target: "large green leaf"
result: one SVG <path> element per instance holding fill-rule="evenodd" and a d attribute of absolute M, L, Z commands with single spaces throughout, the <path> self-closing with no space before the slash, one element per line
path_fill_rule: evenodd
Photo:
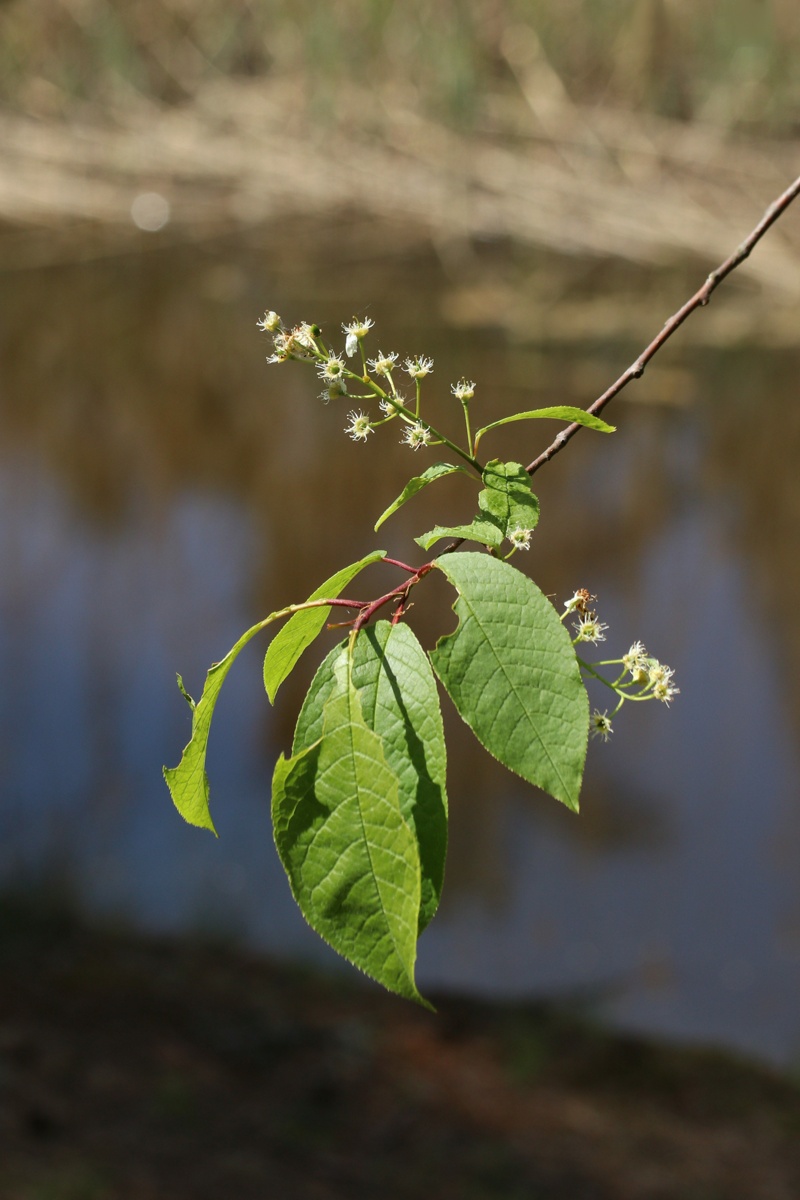
<path fill-rule="evenodd" d="M 323 628 L 330 613 L 330 607 L 320 607 L 299 611 L 280 629 L 269 645 L 264 662 L 264 684 L 270 700 L 273 704 L 278 688 L 291 672 L 304 651 L 310 646 Z M 353 564 L 338 571 L 313 592 L 309 600 L 327 598 L 336 599 L 347 584 L 368 565 L 386 557 L 386 551 L 375 551 Z"/>
<path fill-rule="evenodd" d="M 489 431 L 503 425 L 521 420 L 536 419 L 553 419 L 575 423 L 599 432 L 608 433 L 614 432 L 615 428 L 601 419 L 580 408 L 562 405 L 531 410 L 514 414 L 491 423 L 476 432 L 474 444 L 476 450 L 483 435 Z"/>
<path fill-rule="evenodd" d="M 412 497 L 429 484 L 438 479 L 456 472 L 470 473 L 467 468 L 442 462 L 434 464 L 428 468 L 419 476 L 413 477 L 406 485 L 401 493 L 381 515 L 375 525 L 373 530 L 377 531 L 386 520 Z"/>
<path fill-rule="evenodd" d="M 284 614 L 274 613 L 245 632 L 224 658 L 208 670 L 201 698 L 196 704 L 185 690 L 182 679 L 178 675 L 178 686 L 191 707 L 193 716 L 191 738 L 184 750 L 178 767 L 162 769 L 175 806 L 186 821 L 190 824 L 216 832 L 209 810 L 209 783 L 205 768 L 208 738 L 214 709 L 220 690 L 235 659 L 246 644 L 269 623 Z"/>
<path fill-rule="evenodd" d="M 325 703 L 322 738 L 290 759 L 279 758 L 273 778 L 272 814 L 276 845 L 295 898 L 307 921 L 335 950 L 393 992 L 425 1004 L 414 981 L 420 890 L 420 871 L 416 840 L 400 810 L 397 778 L 387 764 L 379 737 L 365 725 L 356 689 L 348 682 L 345 661 L 337 689 Z"/>
<path fill-rule="evenodd" d="M 569 635 L 549 601 L 532 581 L 511 566 L 488 555 L 471 552 L 444 555 L 435 562 L 459 593 L 453 608 L 460 620 L 455 632 L 440 639 L 429 658 L 463 719 L 490 753 L 515 772 L 577 811 L 588 736 L 588 700 Z"/>
<path fill-rule="evenodd" d="M 387 762 L 398 780 L 400 809 L 418 841 L 421 873 L 420 933 L 427 926 L 437 909 L 442 888 L 447 841 L 446 752 L 437 689 L 427 656 L 409 626 L 381 621 L 360 631 L 355 642 L 352 666 L 352 682 L 358 693 L 365 725 L 380 737 Z M 337 688 L 337 669 L 347 657 L 347 642 L 332 651 L 318 669 L 299 716 L 292 751 L 295 756 L 315 743 L 322 734 L 324 706 Z"/>
<path fill-rule="evenodd" d="M 533 530 L 539 521 L 539 503 L 537 497 L 532 493 L 530 477 L 521 463 L 512 462 L 504 463 L 499 460 L 491 460 L 485 467 L 482 476 L 485 485 L 478 498 L 479 506 L 488 519 L 497 524 L 504 537 L 508 537 L 517 528 Z"/>

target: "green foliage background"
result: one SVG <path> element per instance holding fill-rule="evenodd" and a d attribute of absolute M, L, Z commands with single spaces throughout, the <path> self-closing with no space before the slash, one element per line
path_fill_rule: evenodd
<path fill-rule="evenodd" d="M 794 0 L 716 0 L 702 5 L 683 0 L 480 0 L 343 0 L 335 5 L 303 0 L 8 0 L 0 9 L 0 100 L 20 109 L 46 102 L 54 111 L 85 103 L 102 108 L 138 95 L 169 104 L 183 103 L 208 80 L 220 75 L 301 75 L 321 121 L 335 116 L 335 89 L 347 81 L 383 90 L 397 85 L 415 94 L 421 109 L 441 119 L 467 126 L 484 120 L 493 98 L 512 82 L 505 50 L 534 29 L 548 60 L 575 102 L 627 107 L 682 119 L 718 122 L 732 128 L 787 134 L 796 131 L 800 81 L 796 66 L 800 34 L 800 9 Z"/>

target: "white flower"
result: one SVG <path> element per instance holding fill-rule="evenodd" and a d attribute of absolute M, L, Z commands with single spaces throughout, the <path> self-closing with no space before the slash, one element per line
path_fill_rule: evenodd
<path fill-rule="evenodd" d="M 382 413 L 388 417 L 396 414 L 396 409 L 389 399 L 384 399 L 379 402 L 379 407 Z M 392 398 L 396 404 L 404 405 L 404 400 L 402 396 L 398 394 Z"/>
<path fill-rule="evenodd" d="M 368 367 L 377 375 L 389 376 L 395 364 L 398 355 L 396 351 L 385 355 L 380 351 L 376 358 L 368 360 Z"/>
<path fill-rule="evenodd" d="M 257 327 L 263 331 L 270 332 L 276 331 L 280 326 L 281 320 L 278 314 L 273 311 L 267 311 L 261 319 L 257 323 Z"/>
<path fill-rule="evenodd" d="M 419 356 L 413 359 L 406 358 L 403 369 L 414 379 L 421 379 L 425 377 L 433 371 L 433 360 L 424 356 Z"/>
<path fill-rule="evenodd" d="M 624 669 L 630 673 L 636 682 L 644 682 L 648 677 L 648 667 L 649 661 L 645 647 L 639 640 L 631 645 L 627 654 L 623 655 L 622 662 Z"/>
<path fill-rule="evenodd" d="M 605 635 L 604 631 L 608 628 L 607 624 L 600 622 L 596 615 L 592 613 L 587 613 L 574 625 L 577 635 L 578 642 L 588 642 L 597 643 L 605 640 Z"/>
<path fill-rule="evenodd" d="M 653 686 L 653 696 L 668 705 L 675 696 L 680 693 L 680 689 L 676 688 L 672 683 L 673 669 L 659 662 L 655 659 L 651 659 L 648 676 L 650 682 Z"/>
<path fill-rule="evenodd" d="M 592 736 L 602 738 L 603 741 L 607 742 L 609 737 L 613 732 L 611 720 L 606 711 L 601 713 L 599 710 L 595 710 L 592 714 L 590 722 Z"/>
<path fill-rule="evenodd" d="M 674 687 L 668 679 L 664 679 L 656 682 L 653 688 L 653 693 L 654 697 L 669 706 L 670 701 L 681 692 L 679 688 Z"/>
<path fill-rule="evenodd" d="M 532 529 L 518 526 L 508 534 L 508 539 L 515 550 L 529 549 L 532 531 Z"/>
<path fill-rule="evenodd" d="M 280 363 L 286 361 L 291 357 L 293 340 L 291 335 L 283 331 L 278 331 L 273 338 L 274 352 L 267 360 L 270 363 Z"/>
<path fill-rule="evenodd" d="M 342 325 L 342 330 L 346 336 L 346 353 L 349 358 L 356 354 L 359 341 L 365 337 L 374 323 L 371 318 L 368 317 L 361 320 L 354 318 L 352 322 Z"/>
<path fill-rule="evenodd" d="M 330 400 L 342 395 L 347 395 L 347 388 L 344 380 L 338 380 L 334 381 L 329 381 L 327 386 L 319 393 L 319 397 L 326 405 Z"/>
<path fill-rule="evenodd" d="M 343 359 L 339 355 L 331 354 L 326 360 L 318 365 L 317 372 L 320 378 L 326 381 L 334 382 L 338 383 L 342 381 L 346 370 L 346 366 Z"/>
<path fill-rule="evenodd" d="M 349 424 L 345 427 L 345 431 L 354 441 L 359 440 L 366 440 L 372 429 L 369 419 L 363 412 L 351 411 L 348 415 L 348 420 Z"/>
<path fill-rule="evenodd" d="M 451 386 L 451 391 L 453 395 L 463 403 L 469 401 L 473 398 L 476 385 L 473 381 L 468 381 L 462 378 L 459 383 Z"/>
<path fill-rule="evenodd" d="M 415 451 L 421 447 L 427 445 L 431 436 L 430 431 L 425 425 L 419 422 L 405 426 L 401 442 L 407 444 Z"/>

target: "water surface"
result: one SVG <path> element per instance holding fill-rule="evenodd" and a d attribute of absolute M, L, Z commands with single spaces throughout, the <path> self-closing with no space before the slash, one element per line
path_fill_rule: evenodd
<path fill-rule="evenodd" d="M 304 685 L 334 634 L 308 656 L 271 711 L 262 690 L 259 645 L 249 647 L 230 677 L 216 715 L 208 762 L 219 841 L 182 824 L 160 777 L 189 737 L 189 714 L 173 682 L 178 669 L 195 695 L 207 669 L 260 615 L 305 596 L 333 570 L 379 545 L 403 559 L 418 556 L 410 537 L 434 523 L 421 496 L 374 536 L 371 523 L 424 460 L 397 444 L 393 425 L 364 447 L 342 434 L 348 403 L 321 405 L 313 376 L 297 366 L 268 367 L 255 320 L 267 306 L 336 331 L 339 321 L 367 312 L 377 321 L 373 349 L 433 354 L 436 417 L 458 428 L 448 384 L 463 374 L 478 381 L 479 420 L 550 402 L 585 404 L 629 363 L 639 344 L 511 339 L 498 325 L 490 303 L 492 279 L 519 286 L 560 264 L 494 247 L 458 265 L 411 243 L 395 253 L 354 223 L 339 229 L 266 231 L 259 242 L 172 247 L 3 275 L 0 345 L 0 662 L 2 669 L 0 876 L 5 883 L 56 876 L 90 908 L 160 930 L 215 929 L 292 958 L 334 959 L 297 914 L 271 841 L 268 800 L 272 762 L 287 747 Z M 474 742 L 448 708 L 451 847 L 444 907 L 420 944 L 420 985 L 496 995 L 577 994 L 624 1027 L 732 1045 L 787 1064 L 800 1054 L 800 822 L 797 733 L 800 718 L 797 530 L 800 517 L 798 354 L 745 344 L 715 351 L 679 344 L 679 334 L 631 400 L 616 401 L 616 437 L 582 435 L 536 478 L 543 517 L 523 566 L 557 602 L 586 585 L 611 629 L 603 655 L 622 654 L 636 637 L 675 669 L 681 695 L 673 706 L 629 705 L 608 745 L 591 745 L 580 819 L 505 773 Z M 444 581 L 432 581 L 410 618 L 425 645 L 454 625 Z M 546 443 L 540 426 L 513 426 L 497 434 L 493 452 L 528 461 Z M 453 294 L 467 276 L 486 289 L 485 320 L 454 323 Z M 462 519 L 471 496 L 459 476 L 439 485 L 435 520 Z M 676 279 L 647 279 L 655 333 L 671 310 Z M 368 579 L 372 589 L 395 580 L 382 565 Z"/>

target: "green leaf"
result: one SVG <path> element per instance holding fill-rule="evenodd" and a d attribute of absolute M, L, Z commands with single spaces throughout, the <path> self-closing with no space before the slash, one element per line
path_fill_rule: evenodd
<path fill-rule="evenodd" d="M 365 724 L 380 737 L 387 763 L 398 779 L 400 811 L 417 838 L 421 870 L 421 900 L 419 924 L 420 934 L 436 913 L 442 888 L 447 843 L 446 750 L 437 689 L 427 656 L 409 626 L 381 621 L 360 631 L 355 641 L 352 665 L 352 682 L 358 693 Z M 323 662 L 315 676 L 298 719 L 292 751 L 294 756 L 313 745 L 322 734 L 324 705 L 337 688 L 337 673 L 347 654 L 347 643 L 336 647 Z"/>
<path fill-rule="evenodd" d="M 398 780 L 386 762 L 380 739 L 364 722 L 357 692 L 346 678 L 346 670 L 339 673 L 340 687 L 325 703 L 322 738 L 288 760 L 280 757 L 274 772 L 272 810 L 275 841 L 294 896 L 308 923 L 340 954 L 391 991 L 424 1004 L 414 979 L 420 891 L 420 868 L 415 837 L 400 812 Z"/>
<path fill-rule="evenodd" d="M 246 644 L 268 624 L 282 614 L 274 613 L 248 630 L 220 662 L 212 665 L 207 674 L 202 696 L 196 704 L 185 689 L 182 678 L 178 676 L 178 687 L 189 704 L 193 714 L 191 739 L 184 750 L 179 765 L 174 768 L 163 768 L 163 774 L 176 808 L 189 824 L 216 832 L 209 810 L 209 783 L 205 768 L 208 738 L 214 709 L 220 690 L 235 659 Z"/>
<path fill-rule="evenodd" d="M 504 463 L 495 459 L 488 463 L 481 474 L 485 487 L 478 495 L 480 512 L 470 525 L 445 527 L 439 526 L 414 540 L 426 551 L 437 541 L 445 537 L 461 538 L 496 547 L 516 528 L 533 530 L 539 521 L 539 503 L 531 488 L 530 478 L 521 463 Z"/>
<path fill-rule="evenodd" d="M 264 684 L 270 701 L 274 703 L 278 688 L 291 672 L 302 654 L 312 643 L 324 627 L 330 612 L 330 607 L 323 606 L 298 612 L 280 629 L 268 647 L 264 662 Z M 309 599 L 336 598 L 349 582 L 367 566 L 385 557 L 387 551 L 375 551 L 353 564 L 338 571 L 313 592 Z"/>
<path fill-rule="evenodd" d="M 578 424 L 602 433 L 611 433 L 615 431 L 614 427 L 583 409 L 571 406 L 557 406 L 542 408 L 519 413 L 498 420 L 478 430 L 475 436 L 475 446 L 476 450 L 482 436 L 489 431 L 503 425 L 516 421 L 532 419 L 554 419 Z"/>
<path fill-rule="evenodd" d="M 466 468 L 445 463 L 435 463 L 420 475 L 409 480 L 402 492 L 388 508 L 380 516 L 374 527 L 375 532 L 395 512 L 411 498 L 431 482 L 456 472 L 470 473 Z"/>
<path fill-rule="evenodd" d="M 511 566 L 488 555 L 471 552 L 444 555 L 435 562 L 459 593 L 453 608 L 460 620 L 455 632 L 440 639 L 430 657 L 434 669 L 450 695 L 458 711 L 487 750 L 509 768 L 577 812 L 588 736 L 588 699 L 569 634 L 548 600 L 532 581 Z"/>
<path fill-rule="evenodd" d="M 476 517 L 470 525 L 443 527 L 438 525 L 425 534 L 413 539 L 426 551 L 437 541 L 445 537 L 460 538 L 476 541 L 484 545 L 497 547 L 501 545 L 504 534 L 493 522 L 486 518 Z"/>
<path fill-rule="evenodd" d="M 539 521 L 539 503 L 537 497 L 532 493 L 530 477 L 521 463 L 512 462 L 504 463 L 499 460 L 491 460 L 485 467 L 482 476 L 485 487 L 480 493 L 478 499 L 479 506 L 488 519 L 497 525 L 505 538 L 516 528 L 533 530 Z"/>

